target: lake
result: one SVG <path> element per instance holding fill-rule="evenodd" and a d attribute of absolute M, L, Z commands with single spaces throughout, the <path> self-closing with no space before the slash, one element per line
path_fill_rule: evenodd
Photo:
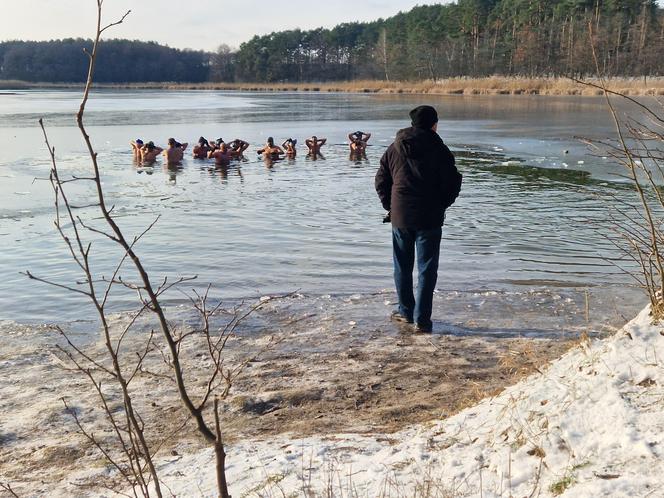
<path fill-rule="evenodd" d="M 432 104 L 440 111 L 439 133 L 454 153 L 464 180 L 460 197 L 448 213 L 443 237 L 437 296 L 459 300 L 446 318 L 451 321 L 472 313 L 479 296 L 502 296 L 486 315 L 517 314 L 571 299 L 579 309 L 589 299 L 593 317 L 630 317 L 647 302 L 630 278 L 608 260 L 616 257 L 604 222 L 613 195 L 627 198 L 632 195 L 617 166 L 604 157 L 592 155 L 578 137 L 602 138 L 614 135 L 609 115 L 601 98 L 514 96 L 417 96 L 364 94 L 256 93 L 209 91 L 97 91 L 92 94 L 86 121 L 99 157 L 107 199 L 126 234 L 137 235 L 159 216 L 157 224 L 136 249 L 155 278 L 198 275 L 184 290 L 212 285 L 212 296 L 234 301 L 296 291 L 315 300 L 323 296 L 365 295 L 392 291 L 391 238 L 372 183 L 381 156 L 399 128 L 408 126 L 408 111 L 418 104 Z M 0 319 L 24 323 L 68 322 L 89 317 L 92 311 L 79 297 L 29 280 L 18 272 L 26 271 L 70 285 L 80 278 L 53 226 L 53 197 L 48 178 L 49 157 L 36 120 L 43 117 L 63 175 L 85 175 L 90 165 L 73 117 L 81 95 L 76 91 L 21 91 L 0 96 L 0 243 L 3 249 L 0 264 Z M 134 166 L 128 141 L 139 138 L 164 145 L 169 136 L 193 144 L 200 137 L 247 140 L 251 145 L 246 160 L 221 170 L 208 161 L 193 160 L 188 154 L 181 168 L 169 168 L 160 161 L 153 167 Z M 254 152 L 271 135 L 280 143 L 290 136 L 299 140 L 297 159 L 280 161 L 269 167 Z M 93 265 L 98 276 L 108 275 L 121 255 L 94 236 Z M 88 207 L 94 194 L 89 185 L 71 184 L 70 193 L 79 215 L 98 224 L 98 214 Z M 358 129 L 372 133 L 366 160 L 354 161 L 348 158 L 347 134 Z M 312 134 L 329 139 L 320 161 L 306 159 L 303 140 Z M 117 311 L 136 309 L 134 295 L 118 294 L 112 308 Z M 170 293 L 167 304 L 178 307 L 188 300 L 183 292 Z M 532 304 L 543 292 L 551 299 Z"/>

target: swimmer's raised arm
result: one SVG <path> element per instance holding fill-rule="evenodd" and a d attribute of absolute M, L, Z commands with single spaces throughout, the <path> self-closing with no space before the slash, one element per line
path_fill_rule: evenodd
<path fill-rule="evenodd" d="M 243 140 L 238 139 L 238 151 L 240 154 L 244 152 L 248 148 L 250 144 L 247 142 Z"/>
<path fill-rule="evenodd" d="M 131 140 L 130 144 L 132 148 L 133 154 L 135 158 L 140 158 L 141 152 L 141 151 L 145 145 L 143 141 L 139 139 L 135 140 Z"/>

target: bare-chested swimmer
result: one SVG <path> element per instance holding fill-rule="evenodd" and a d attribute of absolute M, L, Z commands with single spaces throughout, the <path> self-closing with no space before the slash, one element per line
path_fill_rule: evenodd
<path fill-rule="evenodd" d="M 230 144 L 230 153 L 231 157 L 236 158 L 241 158 L 249 146 L 249 143 L 240 139 L 236 138 Z"/>
<path fill-rule="evenodd" d="M 232 156 L 231 151 L 225 142 L 221 142 L 216 150 L 211 150 L 208 154 L 208 158 L 214 159 L 217 166 L 228 166 L 229 163 Z"/>
<path fill-rule="evenodd" d="M 265 146 L 257 151 L 258 154 L 262 154 L 264 157 L 272 159 L 279 159 L 284 153 L 282 148 L 274 144 L 274 140 L 273 137 L 268 137 Z"/>
<path fill-rule="evenodd" d="M 141 160 L 141 151 L 145 144 L 144 143 L 141 139 L 137 139 L 134 141 L 130 142 L 132 149 L 133 156 L 134 160 L 139 161 Z"/>
<path fill-rule="evenodd" d="M 210 150 L 213 151 L 219 148 L 222 143 L 224 143 L 226 142 L 222 139 L 224 138 L 219 138 L 213 142 L 211 142 L 209 143 L 210 147 Z"/>
<path fill-rule="evenodd" d="M 308 157 L 314 159 L 323 158 L 321 151 L 321 147 L 326 144 L 328 138 L 318 138 L 315 136 L 310 137 L 312 138 L 306 139 L 305 143 L 308 148 Z"/>
<path fill-rule="evenodd" d="M 150 164 L 154 163 L 159 155 L 163 152 L 162 148 L 157 146 L 151 141 L 150 141 L 142 147 L 140 151 L 140 160 L 142 164 Z"/>
<path fill-rule="evenodd" d="M 361 131 L 357 131 L 348 135 L 350 149 L 351 155 L 361 155 L 366 153 L 367 143 L 371 136 L 371 133 L 366 133 Z"/>
<path fill-rule="evenodd" d="M 197 144 L 194 147 L 192 152 L 195 159 L 205 159 L 208 157 L 208 153 L 211 149 L 210 145 L 204 137 L 200 137 Z"/>
<path fill-rule="evenodd" d="M 282 146 L 285 151 L 286 156 L 289 158 L 295 158 L 297 153 L 296 147 L 297 141 L 297 139 L 289 138 L 283 142 Z"/>
<path fill-rule="evenodd" d="M 166 159 L 168 164 L 177 164 L 181 163 L 184 156 L 184 152 L 189 144 L 187 143 L 182 144 L 178 142 L 173 138 L 168 138 L 168 146 L 166 150 L 162 153 Z"/>

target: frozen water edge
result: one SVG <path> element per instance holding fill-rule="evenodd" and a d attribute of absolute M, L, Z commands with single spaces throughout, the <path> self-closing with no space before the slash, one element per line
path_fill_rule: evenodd
<path fill-rule="evenodd" d="M 487 395 L 491 395 L 560 355 L 567 347 L 566 340 L 606 332 L 605 323 L 586 315 L 584 291 L 532 289 L 519 294 L 484 290 L 464 292 L 438 292 L 435 298 L 436 321 L 432 335 L 417 335 L 387 319 L 394 296 L 391 291 L 341 296 L 305 296 L 297 294 L 267 304 L 238 330 L 238 337 L 229 347 L 229 360 L 237 359 L 262 347 L 271 335 L 283 339 L 253 363 L 234 388 L 223 413 L 228 429 L 229 474 L 236 494 L 270 482 L 270 476 L 283 476 L 285 489 L 300 490 L 304 479 L 316 484 L 328 477 L 348 474 L 345 467 L 331 465 L 350 461 L 353 470 L 368 463 L 362 456 L 373 455 L 371 466 L 359 470 L 367 497 L 379 483 L 390 479 L 391 467 L 380 464 L 382 475 L 375 463 L 422 432 Z M 15 483 L 22 494 L 37 495 L 47 489 L 52 497 L 96 492 L 75 486 L 106 475 L 95 450 L 86 445 L 58 399 L 64 394 L 74 400 L 94 428 L 103 422 L 92 410 L 96 402 L 83 378 L 62 370 L 64 364 L 53 348 L 59 338 L 46 328 L 2 322 L 0 332 L 9 346 L 0 353 L 0 373 L 6 381 L 0 389 L 0 460 L 3 480 Z M 186 496 L 199 481 L 204 495 L 213 495 L 212 475 L 194 475 L 189 463 L 211 468 L 191 427 L 180 441 L 164 448 L 177 455 L 164 460 L 164 476 Z M 144 415 L 147 423 L 158 421 L 174 425 L 183 414 L 177 410 L 163 411 L 177 402 L 168 385 L 146 381 L 137 392 L 158 405 L 153 413 Z M 184 329 L 195 327 L 197 322 L 186 307 L 168 310 L 172 321 Z M 424 470 L 433 457 L 420 440 L 419 454 L 409 456 Z M 81 322 L 72 327 L 80 341 L 90 342 L 89 323 Z M 130 318 L 128 314 L 116 314 L 111 321 L 118 328 Z M 139 332 L 149 329 L 152 324 L 147 320 L 139 324 Z M 406 476 L 420 476 L 413 467 L 396 481 Z M 101 345 L 94 341 L 87 346 L 98 352 Z M 168 476 L 187 475 L 172 483 Z"/>
<path fill-rule="evenodd" d="M 596 335 L 617 330 L 642 308 L 641 295 L 634 292 L 622 296 L 615 287 L 579 288 L 522 285 L 522 290 L 486 289 L 439 289 L 435 291 L 433 305 L 434 334 L 503 336 L 520 337 L 561 337 L 577 336 L 582 331 L 589 335 Z M 356 325 L 366 327 L 383 322 L 396 305 L 396 297 L 392 289 L 384 289 L 377 292 L 333 295 L 283 294 L 290 298 L 279 301 L 278 306 L 282 313 L 307 315 L 313 313 L 322 317 L 333 315 L 340 320 L 356 321 Z M 5 337 L 9 348 L 21 341 L 38 341 L 30 331 L 40 331 L 39 337 L 53 325 L 60 325 L 81 341 L 95 340 L 97 334 L 96 317 L 92 314 L 67 322 L 36 323 L 27 319 L 20 322 L 0 319 L 0 334 Z M 167 316 L 175 323 L 189 325 L 197 319 L 188 303 L 167 307 Z M 271 296 L 264 296 L 237 300 L 225 300 L 224 308 L 262 301 Z M 246 334 L 268 325 L 264 320 L 251 320 L 244 326 Z M 110 313 L 111 323 L 119 324 L 129 316 L 130 312 Z"/>

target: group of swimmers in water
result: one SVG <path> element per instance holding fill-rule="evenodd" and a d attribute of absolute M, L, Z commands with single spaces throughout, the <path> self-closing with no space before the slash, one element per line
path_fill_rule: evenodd
<path fill-rule="evenodd" d="M 228 166 L 233 158 L 243 160 L 245 151 L 249 148 L 250 143 L 237 138 L 227 143 L 221 138 L 211 142 L 201 136 L 192 150 L 193 159 L 214 159 L 216 166 Z M 169 138 L 165 149 L 155 145 L 152 141 L 145 143 L 139 139 L 131 142 L 134 158 L 140 164 L 149 165 L 155 162 L 161 154 L 164 158 L 168 165 L 179 165 L 182 161 L 189 143 L 181 143 L 173 138 Z M 297 139 L 288 138 L 280 146 L 276 145 L 272 137 L 268 137 L 265 145 L 256 151 L 258 155 L 263 157 L 267 161 L 273 161 L 285 157 L 291 159 L 297 156 Z M 367 144 L 372 133 L 357 131 L 348 135 L 351 160 L 365 157 Z M 308 150 L 307 157 L 314 159 L 324 158 L 321 151 L 322 147 L 327 143 L 327 139 L 313 136 L 304 140 Z"/>

